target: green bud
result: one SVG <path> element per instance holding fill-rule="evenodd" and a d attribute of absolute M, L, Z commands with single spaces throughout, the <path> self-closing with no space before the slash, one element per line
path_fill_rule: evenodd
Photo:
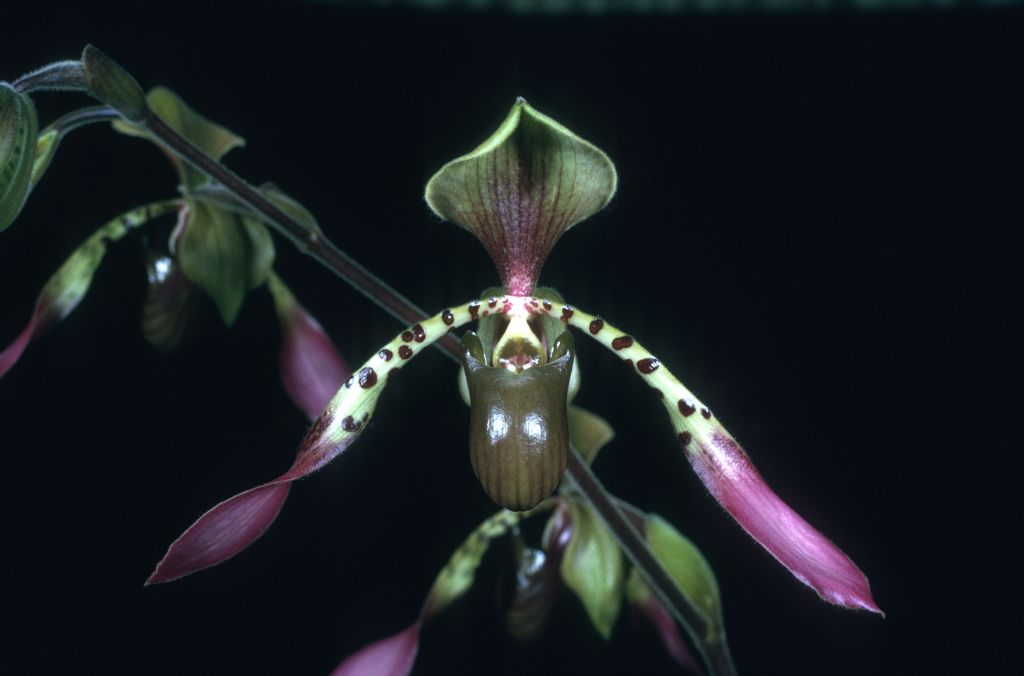
<path fill-rule="evenodd" d="M 83 51 L 81 60 L 85 75 L 87 91 L 93 97 L 116 110 L 127 120 L 134 123 L 143 122 L 150 113 L 144 92 L 134 78 L 116 62 L 94 46 L 88 44 Z"/>
<path fill-rule="evenodd" d="M 31 189 L 31 180 L 37 140 L 38 123 L 35 109 L 30 97 L 15 90 L 9 83 L 0 83 L 0 231 L 4 230 L 18 216 Z"/>

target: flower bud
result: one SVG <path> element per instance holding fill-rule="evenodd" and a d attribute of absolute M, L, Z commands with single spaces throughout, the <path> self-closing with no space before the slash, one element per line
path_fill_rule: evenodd
<path fill-rule="evenodd" d="M 0 231 L 4 230 L 19 214 L 31 188 L 31 179 L 38 129 L 37 117 L 33 103 L 28 96 L 17 91 L 9 83 L 0 83 Z"/>
<path fill-rule="evenodd" d="M 554 490 L 565 470 L 568 450 L 567 396 L 574 355 L 571 335 L 567 332 L 558 338 L 546 363 L 534 364 L 535 355 L 531 352 L 497 355 L 506 367 L 498 368 L 486 365 L 482 344 L 476 334 L 468 331 L 463 340 L 465 349 L 463 365 L 469 391 L 471 408 L 469 443 L 472 466 L 485 491 L 498 504 L 508 509 L 520 511 L 534 507 Z"/>
<path fill-rule="evenodd" d="M 130 122 L 139 123 L 148 117 L 150 110 L 143 90 L 131 75 L 112 59 L 94 46 L 86 45 L 81 60 L 85 73 L 86 86 L 89 94 L 114 109 Z"/>

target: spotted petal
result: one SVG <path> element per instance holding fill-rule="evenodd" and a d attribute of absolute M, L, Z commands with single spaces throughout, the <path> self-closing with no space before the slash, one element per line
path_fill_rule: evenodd
<path fill-rule="evenodd" d="M 389 375 L 416 354 L 446 334 L 449 329 L 473 320 L 479 301 L 444 311 L 400 334 L 368 361 L 338 391 L 304 438 L 294 462 L 287 472 L 269 482 L 243 492 L 220 503 L 205 513 L 173 543 L 148 580 L 147 584 L 170 581 L 222 562 L 234 556 L 258 539 L 275 520 L 283 505 L 292 482 L 306 476 L 327 464 L 351 445 L 365 428 Z"/>
<path fill-rule="evenodd" d="M 603 320 L 566 305 L 553 305 L 536 311 L 563 317 L 565 321 L 593 338 L 618 355 L 651 387 L 659 392 L 661 401 L 668 411 L 688 460 L 709 491 L 749 534 L 801 581 L 811 587 L 825 600 L 839 605 L 882 613 L 871 595 L 868 580 L 855 564 L 832 542 L 798 515 L 768 487 L 743 450 L 711 413 L 657 358 L 631 337 Z"/>
<path fill-rule="evenodd" d="M 426 202 L 436 214 L 469 230 L 481 241 L 495 263 L 507 293 L 526 296 L 533 289 L 541 268 L 551 249 L 566 230 L 605 207 L 615 192 L 617 178 L 614 166 L 605 153 L 552 119 L 536 111 L 521 98 L 516 101 L 506 120 L 492 136 L 474 151 L 445 165 L 428 182 L 425 194 Z"/>

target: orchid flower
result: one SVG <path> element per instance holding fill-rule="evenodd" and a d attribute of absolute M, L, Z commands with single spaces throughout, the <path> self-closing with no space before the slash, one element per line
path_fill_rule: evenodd
<path fill-rule="evenodd" d="M 334 460 L 362 435 L 391 376 L 432 345 L 444 346 L 459 356 L 460 393 L 470 408 L 468 458 L 484 492 L 502 509 L 466 540 L 435 580 L 418 618 L 408 629 L 357 652 L 339 666 L 335 674 L 406 674 L 412 669 L 423 624 L 465 593 L 490 542 L 508 534 L 518 539 L 518 589 L 506 621 L 511 632 L 527 638 L 543 626 L 553 587 L 563 584 L 576 594 L 599 634 L 609 637 L 625 599 L 653 622 L 673 658 L 688 669 L 696 667 L 663 601 L 661 584 L 648 585 L 654 566 L 699 619 L 703 634 L 687 626 L 698 649 L 715 643 L 725 657 L 708 665 L 714 672 L 731 673 L 715 576 L 696 546 L 658 516 L 621 504 L 644 539 L 653 560 L 629 571 L 622 555 L 637 553 L 603 522 L 607 515 L 565 471 L 579 452 L 587 464 L 612 435 L 607 422 L 570 404 L 581 384 L 574 334 L 598 341 L 659 395 L 680 448 L 713 498 L 765 549 L 826 602 L 880 613 L 864 574 L 839 548 L 792 510 L 766 484 L 741 447 L 703 403 L 630 333 L 568 302 L 555 290 L 537 286 L 545 259 L 565 231 L 606 207 L 616 191 L 617 173 L 606 153 L 519 99 L 497 131 L 473 151 L 446 164 L 427 182 L 425 200 L 434 213 L 476 235 L 494 262 L 502 286 L 414 321 L 351 373 L 323 331 L 273 272 L 274 248 L 266 224 L 279 228 L 384 306 L 400 296 L 326 241 L 310 213 L 271 185 L 256 190 L 219 164 L 220 157 L 243 140 L 193 112 L 168 89 L 155 89 L 146 97 L 128 73 L 90 46 L 80 62 L 62 62 L 0 88 L 0 228 L 13 220 L 56 149 L 62 130 L 59 124 L 36 137 L 35 112 L 25 92 L 61 78 L 109 105 L 92 120 L 118 116 L 117 130 L 155 142 L 168 153 L 181 181 L 182 198 L 143 207 L 112 221 L 86 242 L 44 287 L 27 328 L 0 356 L 0 376 L 16 362 L 29 343 L 66 316 L 82 299 L 109 243 L 164 214 L 178 214 L 166 250 L 149 261 L 151 291 L 144 314 L 145 334 L 160 349 L 177 345 L 197 290 L 210 297 L 224 323 L 232 324 L 250 290 L 268 285 L 282 326 L 281 378 L 296 404 L 314 421 L 285 473 L 212 506 L 172 543 L 146 583 L 165 583 L 228 560 L 257 540 L 276 519 L 294 483 Z M 521 521 L 551 512 L 540 549 L 528 547 L 517 532 Z M 474 322 L 457 345 L 453 333 Z"/>
<path fill-rule="evenodd" d="M 743 450 L 704 404 L 630 334 L 564 301 L 555 291 L 535 287 L 543 262 L 559 237 L 572 226 L 604 207 L 614 194 L 617 176 L 606 154 L 519 99 L 496 133 L 472 152 L 447 164 L 427 183 L 426 200 L 435 213 L 466 228 L 480 239 L 496 264 L 504 287 L 442 311 L 403 330 L 360 366 L 333 397 L 303 440 L 293 465 L 281 476 L 223 501 L 205 513 L 171 545 L 147 582 L 166 582 L 222 562 L 240 552 L 265 532 L 279 513 L 292 482 L 308 475 L 343 453 L 363 432 L 391 375 L 432 344 L 468 323 L 479 322 L 478 332 L 463 335 L 462 388 L 471 408 L 469 448 L 471 462 L 484 491 L 504 509 L 529 512 L 550 496 L 564 473 L 571 434 L 566 407 L 580 384 L 570 327 L 604 345 L 660 395 L 682 450 L 709 491 L 739 524 L 799 579 L 831 603 L 878 612 L 865 576 L 835 545 L 787 506 L 764 482 Z M 413 630 L 395 640 L 408 650 L 414 650 Z M 437 611 L 428 601 L 419 623 Z M 574 522 L 586 521 L 578 510 Z"/>

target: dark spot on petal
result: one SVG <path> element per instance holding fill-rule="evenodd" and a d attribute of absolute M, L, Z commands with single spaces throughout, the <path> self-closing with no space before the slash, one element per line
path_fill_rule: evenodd
<path fill-rule="evenodd" d="M 713 416 L 708 408 L 708 407 L 705 406 L 701 408 L 701 414 L 705 419 L 709 419 Z"/>
<path fill-rule="evenodd" d="M 488 299 L 488 305 L 490 308 L 494 308 L 496 306 L 497 302 L 497 298 L 496 297 L 492 297 Z"/>
<path fill-rule="evenodd" d="M 690 400 L 684 398 L 677 401 L 678 408 L 680 412 L 684 417 L 688 417 L 696 411 L 696 407 L 694 405 Z"/>
<path fill-rule="evenodd" d="M 445 309 L 441 314 L 442 321 L 447 325 L 452 325 L 454 321 L 454 317 L 452 313 L 449 309 Z"/>
<path fill-rule="evenodd" d="M 383 361 L 388 361 L 394 356 L 391 350 L 385 348 L 378 353 L 378 357 Z"/>
<path fill-rule="evenodd" d="M 543 307 L 546 311 L 550 311 L 552 308 L 552 306 L 550 302 L 544 299 L 543 303 Z"/>
<path fill-rule="evenodd" d="M 692 435 L 687 431 L 683 431 L 678 434 L 678 438 L 684 449 L 691 443 L 692 439 Z"/>
<path fill-rule="evenodd" d="M 599 319 L 595 319 L 590 322 L 589 326 L 589 330 L 591 334 L 595 335 L 602 330 L 604 324 L 603 320 Z"/>
<path fill-rule="evenodd" d="M 480 306 L 479 302 L 475 301 L 469 304 L 468 308 L 471 318 L 475 320 L 478 319 L 478 315 Z"/>
<path fill-rule="evenodd" d="M 407 330 L 401 334 L 401 339 L 405 342 L 410 342 L 413 340 L 413 336 L 412 332 Z"/>
<path fill-rule="evenodd" d="M 347 432 L 352 432 L 357 430 L 360 425 L 354 420 L 352 416 L 346 416 L 342 421 L 341 425 L 343 430 Z"/>
<path fill-rule="evenodd" d="M 412 331 L 414 338 L 416 342 L 423 342 L 426 337 L 425 331 L 421 325 L 417 323 L 412 327 Z"/>
<path fill-rule="evenodd" d="M 626 335 L 615 338 L 612 342 L 613 349 L 618 350 L 624 349 L 629 347 L 633 345 L 633 338 L 627 335 Z"/>
<path fill-rule="evenodd" d="M 660 367 L 659 359 L 652 357 L 650 358 L 646 358 L 638 361 L 636 365 L 638 371 L 646 375 L 651 373 Z"/>
<path fill-rule="evenodd" d="M 365 367 L 358 373 L 358 379 L 360 386 L 364 388 L 364 389 L 373 387 L 377 382 L 377 373 L 370 367 Z"/>
<path fill-rule="evenodd" d="M 561 317 L 562 321 L 567 322 L 570 320 L 574 313 L 574 308 L 567 305 L 562 307 L 562 313 Z"/>
<path fill-rule="evenodd" d="M 349 377 L 346 382 L 345 385 L 346 388 L 351 388 L 354 381 L 354 377 Z"/>
<path fill-rule="evenodd" d="M 399 355 L 402 359 L 409 359 L 413 354 L 413 350 L 407 345 L 400 346 L 398 351 Z"/>
<path fill-rule="evenodd" d="M 490 314 L 489 310 L 484 310 L 482 313 L 483 318 L 484 317 L 486 317 Z"/>
<path fill-rule="evenodd" d="M 632 359 L 631 359 L 628 358 L 624 360 L 627 365 L 632 368 L 633 366 L 633 364 Z"/>
<path fill-rule="evenodd" d="M 659 398 L 664 398 L 664 392 L 659 388 L 654 388 Z"/>

